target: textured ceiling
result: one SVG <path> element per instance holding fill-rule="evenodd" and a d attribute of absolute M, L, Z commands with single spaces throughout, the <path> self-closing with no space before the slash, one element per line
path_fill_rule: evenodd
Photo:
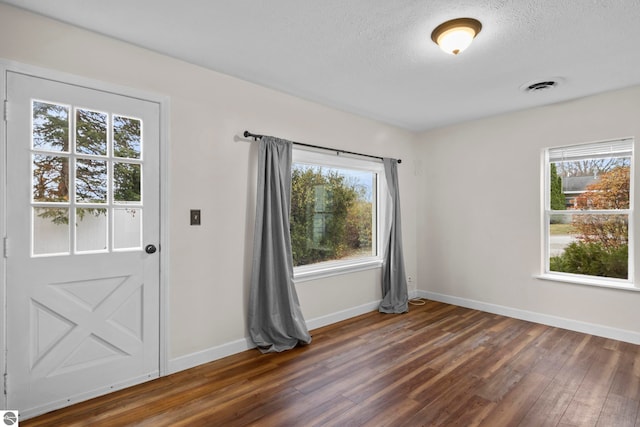
<path fill-rule="evenodd" d="M 530 107 L 558 102 L 640 83 L 640 0 L 270 0 L 179 0 L 2 0 L 8 3 L 196 64 L 326 105 L 417 131 Z M 458 17 L 474 17 L 482 22 L 484 28 L 471 46 L 457 57 L 443 53 L 430 39 L 431 30 L 444 21 Z M 557 88 L 527 94 L 520 89 L 523 84 L 556 78 L 562 82 Z"/>

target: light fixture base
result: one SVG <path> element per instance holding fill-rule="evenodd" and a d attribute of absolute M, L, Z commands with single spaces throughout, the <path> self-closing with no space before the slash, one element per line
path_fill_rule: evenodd
<path fill-rule="evenodd" d="M 482 29 L 482 24 L 477 20 L 473 18 L 457 18 L 443 23 L 436 27 L 433 31 L 431 35 L 432 40 L 446 52 L 456 55 L 466 48 Z"/>

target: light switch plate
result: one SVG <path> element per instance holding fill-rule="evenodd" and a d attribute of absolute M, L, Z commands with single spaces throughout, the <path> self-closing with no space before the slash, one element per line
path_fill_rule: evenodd
<path fill-rule="evenodd" d="M 201 211 L 198 209 L 194 209 L 190 210 L 190 225 L 198 225 L 198 227 L 201 223 Z"/>

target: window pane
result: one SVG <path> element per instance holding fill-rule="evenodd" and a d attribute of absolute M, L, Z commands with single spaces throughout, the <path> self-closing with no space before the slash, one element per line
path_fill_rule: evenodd
<path fill-rule="evenodd" d="M 76 162 L 76 201 L 79 203 L 106 203 L 107 199 L 107 162 L 98 160 L 78 159 Z"/>
<path fill-rule="evenodd" d="M 69 253 L 69 209 L 65 208 L 33 208 L 33 255 Z"/>
<path fill-rule="evenodd" d="M 32 158 L 33 160 L 33 200 L 39 202 L 64 202 L 68 201 L 69 195 L 69 160 L 65 157 L 51 156 L 39 154 L 34 154 Z"/>
<path fill-rule="evenodd" d="M 114 249 L 132 249 L 141 247 L 142 215 L 142 208 L 119 208 L 114 210 Z"/>
<path fill-rule="evenodd" d="M 550 205 L 551 210 L 576 209 L 582 210 L 621 209 L 629 209 L 630 181 L 630 157 L 608 157 L 602 158 L 555 162 L 550 164 Z"/>
<path fill-rule="evenodd" d="M 69 152 L 69 107 L 62 105 L 48 103 L 44 102 L 35 101 L 32 103 L 33 115 L 33 120 L 32 141 L 34 149 L 59 152 Z"/>
<path fill-rule="evenodd" d="M 572 243 L 577 242 L 577 231 L 573 228 L 572 221 L 572 215 L 564 214 L 551 214 L 549 220 L 549 253 L 551 257 L 562 255 L 567 247 Z"/>
<path fill-rule="evenodd" d="M 76 211 L 76 252 L 99 251 L 106 251 L 107 247 L 107 209 L 103 208 L 78 208 Z"/>
<path fill-rule="evenodd" d="M 549 219 L 549 258 L 550 271 L 624 279 L 628 278 L 628 228 L 629 219 L 628 215 L 618 214 L 550 214 Z"/>
<path fill-rule="evenodd" d="M 83 109 L 76 109 L 76 152 L 78 153 L 103 156 L 107 154 L 107 114 Z"/>
<path fill-rule="evenodd" d="M 292 170 L 291 235 L 294 267 L 327 261 L 375 256 L 373 240 L 375 209 L 375 193 L 376 173 L 369 171 L 361 171 L 300 164 L 294 164 Z"/>
<path fill-rule="evenodd" d="M 123 117 L 114 115 L 113 119 L 114 121 L 113 127 L 114 135 L 114 156 L 124 158 L 137 159 L 141 158 L 141 121 L 137 119 Z"/>
<path fill-rule="evenodd" d="M 114 203 L 141 202 L 141 165 L 125 163 L 114 163 Z"/>

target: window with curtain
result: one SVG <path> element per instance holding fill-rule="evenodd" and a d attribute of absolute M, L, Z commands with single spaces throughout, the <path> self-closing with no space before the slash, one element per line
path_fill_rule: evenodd
<path fill-rule="evenodd" d="M 381 265 L 381 245 L 378 240 L 384 209 L 383 204 L 386 198 L 383 182 L 384 170 L 382 162 L 329 153 L 312 151 L 294 148 L 292 170 L 291 232 L 294 272 L 296 279 L 374 265 Z"/>
<path fill-rule="evenodd" d="M 632 238 L 633 204 L 631 189 L 633 170 L 633 139 L 623 139 L 610 141 L 550 148 L 545 151 L 545 186 L 544 209 L 545 244 L 544 258 L 545 274 L 578 279 L 595 278 L 606 284 L 631 285 L 633 278 L 632 252 L 633 246 Z"/>

